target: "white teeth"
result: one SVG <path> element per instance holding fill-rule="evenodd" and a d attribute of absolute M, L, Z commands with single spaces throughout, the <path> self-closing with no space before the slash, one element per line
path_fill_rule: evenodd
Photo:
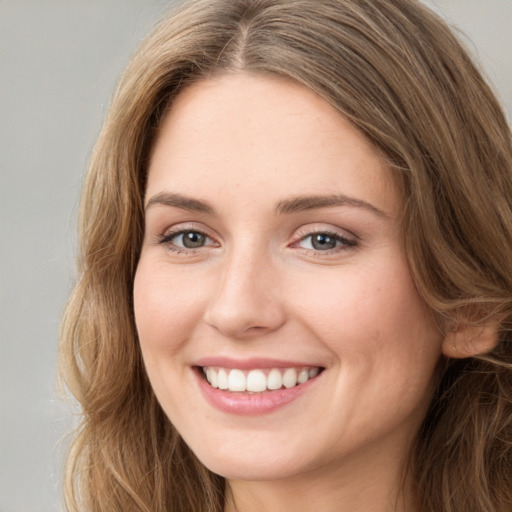
<path fill-rule="evenodd" d="M 218 379 L 217 374 L 213 368 L 208 368 L 206 374 L 207 379 L 214 388 L 218 388 Z"/>
<path fill-rule="evenodd" d="M 258 392 L 265 391 L 267 387 L 267 379 L 265 375 L 262 371 L 258 370 L 251 370 L 247 376 L 247 391 L 252 392 Z"/>
<path fill-rule="evenodd" d="M 244 374 L 241 370 L 234 369 L 230 371 L 228 379 L 228 389 L 231 391 L 246 391 L 246 378 Z"/>
<path fill-rule="evenodd" d="M 217 384 L 219 389 L 224 390 L 228 389 L 229 386 L 228 381 L 228 376 L 227 372 L 223 369 L 220 369 L 217 375 Z M 215 372 L 213 368 L 211 369 Z"/>
<path fill-rule="evenodd" d="M 291 388 L 295 386 L 297 382 L 297 373 L 295 369 L 293 368 L 289 368 L 284 372 L 283 379 L 283 385 L 287 388 Z"/>
<path fill-rule="evenodd" d="M 233 392 L 244 392 L 257 393 L 285 388 L 291 388 L 304 383 L 318 375 L 320 371 L 320 367 L 300 368 L 289 368 L 283 369 L 275 368 L 268 370 L 256 369 L 248 371 L 244 371 L 239 369 L 231 369 L 212 367 L 203 367 L 202 369 L 206 379 L 212 387 Z"/>
<path fill-rule="evenodd" d="M 309 375 L 308 370 L 304 369 L 303 371 L 302 369 L 298 375 L 297 380 L 299 384 L 305 383 L 308 379 L 309 381 Z"/>
<path fill-rule="evenodd" d="M 267 377 L 267 386 L 269 390 L 276 390 L 281 388 L 282 386 L 282 377 L 281 373 L 278 369 L 274 368 L 269 373 Z"/>

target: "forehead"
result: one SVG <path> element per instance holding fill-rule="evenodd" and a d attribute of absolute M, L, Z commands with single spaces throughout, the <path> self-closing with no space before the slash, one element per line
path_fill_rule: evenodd
<path fill-rule="evenodd" d="M 151 155 L 147 195 L 155 194 L 165 189 L 191 195 L 217 194 L 218 201 L 235 193 L 243 199 L 254 198 L 262 194 L 269 199 L 278 200 L 284 196 L 336 193 L 366 196 L 361 198 L 379 203 L 383 210 L 393 213 L 396 209 L 396 192 L 389 170 L 378 152 L 361 132 L 329 104 L 313 92 L 293 82 L 276 78 L 240 73 L 202 81 L 187 88 L 177 97 L 161 124 Z"/>

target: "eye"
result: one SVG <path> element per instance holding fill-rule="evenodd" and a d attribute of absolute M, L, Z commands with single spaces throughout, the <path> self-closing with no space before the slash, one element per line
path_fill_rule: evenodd
<path fill-rule="evenodd" d="M 169 249 L 178 252 L 182 252 L 185 250 L 190 250 L 199 249 L 206 246 L 215 246 L 217 245 L 211 238 L 201 231 L 195 230 L 179 230 L 165 235 L 160 241 L 161 244 L 168 245 Z"/>
<path fill-rule="evenodd" d="M 347 249 L 356 245 L 356 241 L 343 236 L 337 233 L 325 232 L 317 232 L 315 233 L 311 233 L 301 238 L 296 244 L 298 246 L 304 249 L 311 250 L 318 252 L 326 252 Z"/>
<path fill-rule="evenodd" d="M 172 240 L 175 244 L 191 249 L 201 247 L 205 245 L 207 238 L 205 234 L 199 232 L 193 231 L 188 231 L 175 235 Z"/>

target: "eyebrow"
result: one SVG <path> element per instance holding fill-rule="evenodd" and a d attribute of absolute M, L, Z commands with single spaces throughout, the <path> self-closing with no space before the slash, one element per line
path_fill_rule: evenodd
<path fill-rule="evenodd" d="M 163 192 L 151 197 L 145 206 L 145 210 L 155 205 L 162 205 L 179 208 L 190 211 L 215 215 L 215 209 L 207 202 L 184 196 L 180 194 Z"/>
<path fill-rule="evenodd" d="M 388 218 L 389 215 L 369 202 L 341 194 L 334 194 L 332 195 L 324 195 L 300 196 L 281 201 L 276 205 L 275 209 L 276 213 L 287 214 L 321 208 L 337 206 L 345 206 L 363 209 L 383 218 Z"/>
<path fill-rule="evenodd" d="M 277 203 L 274 210 L 276 214 L 290 214 L 315 209 L 338 206 L 350 207 L 362 209 L 383 218 L 388 218 L 389 215 L 372 204 L 368 202 L 342 194 L 335 194 L 331 195 L 325 195 L 299 196 L 284 200 Z M 160 205 L 175 207 L 194 212 L 205 213 L 211 215 L 217 215 L 214 207 L 205 201 L 192 198 L 175 193 L 161 192 L 151 197 L 148 201 L 145 207 L 146 212 L 151 206 Z"/>

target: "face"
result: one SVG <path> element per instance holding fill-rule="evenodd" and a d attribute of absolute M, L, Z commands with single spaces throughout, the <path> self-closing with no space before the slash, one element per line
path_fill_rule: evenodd
<path fill-rule="evenodd" d="M 360 459 L 375 464 L 400 460 L 424 417 L 442 342 L 414 285 L 400 239 L 399 222 L 401 203 L 389 170 L 378 153 L 346 119 L 312 92 L 288 81 L 239 73 L 201 82 L 183 91 L 164 119 L 151 156 L 146 195 L 146 231 L 134 285 L 135 316 L 143 356 L 150 382 L 166 414 L 201 461 L 214 472 L 233 479 L 266 480 L 341 468 Z"/>

